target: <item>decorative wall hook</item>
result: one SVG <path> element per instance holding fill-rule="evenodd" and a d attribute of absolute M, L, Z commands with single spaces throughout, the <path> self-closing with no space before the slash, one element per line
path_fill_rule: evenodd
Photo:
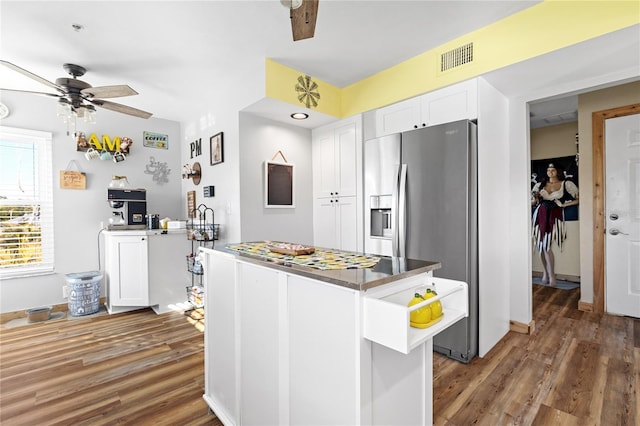
<path fill-rule="evenodd" d="M 184 164 L 182 175 L 183 179 L 192 179 L 194 184 L 197 185 L 201 182 L 201 167 L 199 162 L 195 162 L 192 166 L 188 164 Z"/>

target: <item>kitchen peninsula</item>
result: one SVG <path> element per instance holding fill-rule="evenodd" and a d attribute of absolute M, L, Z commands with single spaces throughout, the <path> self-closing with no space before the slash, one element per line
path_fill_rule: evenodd
<path fill-rule="evenodd" d="M 432 271 L 440 267 L 438 262 L 385 257 L 315 248 L 315 253 L 299 256 L 289 256 L 271 252 L 268 242 L 230 244 L 214 249 L 200 248 L 205 275 L 205 401 L 225 425 L 274 424 L 421 424 L 432 424 L 432 337 L 467 315 L 468 294 L 466 283 L 432 277 Z M 444 315 L 436 324 L 424 329 L 409 327 L 409 312 L 438 300 L 442 303 Z M 423 303 L 407 307 L 415 292 L 424 292 L 428 287 L 437 289 L 438 296 Z"/>

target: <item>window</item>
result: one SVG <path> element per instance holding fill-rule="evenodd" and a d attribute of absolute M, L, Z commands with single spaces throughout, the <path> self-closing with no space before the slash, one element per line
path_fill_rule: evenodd
<path fill-rule="evenodd" d="M 52 138 L 51 133 L 6 127 L 0 127 L 0 278 L 22 277 L 53 272 L 54 266 L 52 182 Z"/>

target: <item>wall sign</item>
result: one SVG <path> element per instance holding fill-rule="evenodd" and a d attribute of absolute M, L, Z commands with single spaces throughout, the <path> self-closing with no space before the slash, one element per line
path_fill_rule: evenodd
<path fill-rule="evenodd" d="M 131 146 L 133 143 L 132 139 L 128 137 L 122 137 L 118 136 L 112 137 L 108 135 L 102 135 L 100 139 L 94 132 L 87 138 L 83 132 L 75 132 L 74 135 L 76 143 L 77 151 L 86 151 L 91 148 L 93 148 L 99 151 L 118 152 L 118 151 L 123 154 L 128 154 Z"/>
<path fill-rule="evenodd" d="M 164 149 L 168 149 L 168 135 L 145 131 L 143 133 L 143 146 L 146 147 L 159 148 Z"/>
<path fill-rule="evenodd" d="M 193 142 L 191 142 L 190 147 L 190 153 L 191 157 L 189 158 L 194 158 L 194 156 L 198 156 L 202 154 L 201 139 L 201 138 Z"/>

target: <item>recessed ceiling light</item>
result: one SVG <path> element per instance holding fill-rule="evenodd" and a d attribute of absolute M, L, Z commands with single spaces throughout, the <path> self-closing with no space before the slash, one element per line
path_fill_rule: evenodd
<path fill-rule="evenodd" d="M 308 114 L 299 112 L 297 113 L 290 114 L 291 118 L 298 120 L 303 120 L 308 118 L 309 116 Z"/>

